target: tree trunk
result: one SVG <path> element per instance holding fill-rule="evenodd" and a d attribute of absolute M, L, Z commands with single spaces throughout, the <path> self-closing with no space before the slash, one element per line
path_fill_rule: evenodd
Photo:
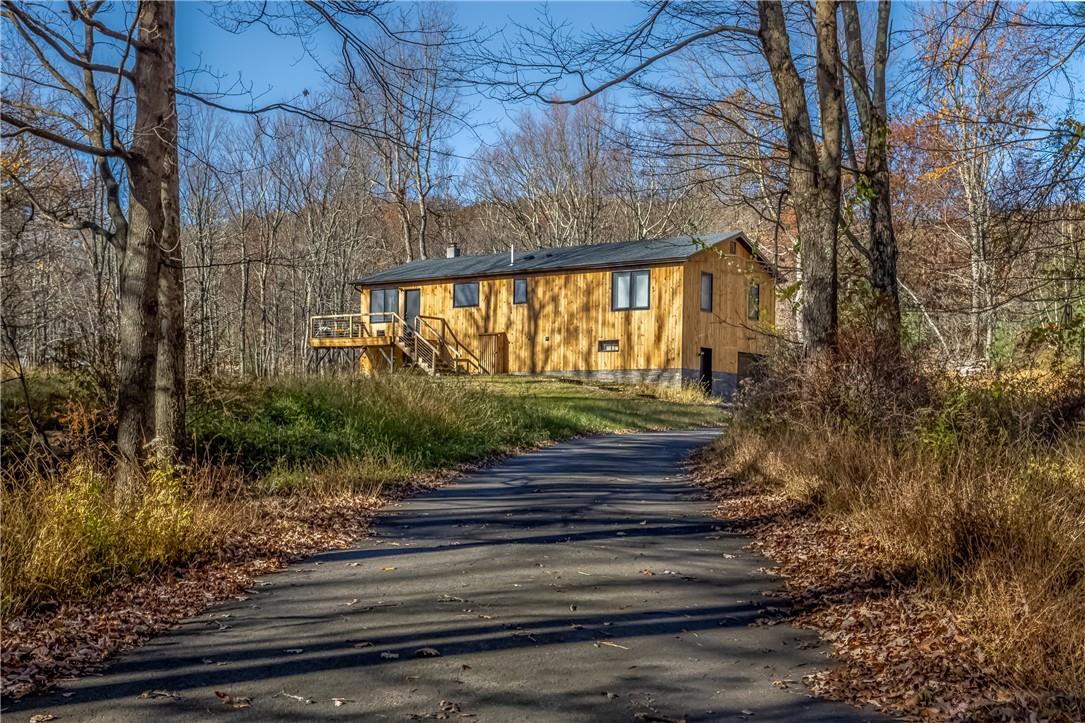
<path fill-rule="evenodd" d="M 176 194 L 177 190 L 174 40 L 174 4 L 143 0 L 137 7 L 138 44 L 133 72 L 136 97 L 131 161 L 128 165 L 130 205 L 128 234 L 121 263 L 119 337 L 119 384 L 117 400 L 117 446 L 120 457 L 117 472 L 117 494 L 121 497 L 132 494 L 140 478 L 155 424 L 156 357 L 159 333 L 159 280 L 162 243 L 172 230 L 166 214 L 175 215 L 172 233 L 176 234 Z"/>
<path fill-rule="evenodd" d="M 863 173 L 868 190 L 869 256 L 875 338 L 879 357 L 886 360 L 898 358 L 900 351 L 901 318 L 897 274 L 897 246 L 892 222 L 888 154 L 888 126 L 886 96 L 886 75 L 889 47 L 889 23 L 891 6 L 889 0 L 879 0 L 873 63 L 873 77 L 868 80 L 863 48 L 862 31 L 858 7 L 853 3 L 841 3 L 843 15 L 851 82 L 866 149 Z"/>
<path fill-rule="evenodd" d="M 782 4 L 776 0 L 758 3 L 759 21 L 758 34 L 776 86 L 788 148 L 789 164 L 789 190 L 796 217 L 800 249 L 803 306 L 801 315 L 805 341 L 809 350 L 814 353 L 832 350 L 837 343 L 837 231 L 840 215 L 840 170 L 842 121 L 844 114 L 839 50 L 837 40 L 836 3 L 824 0 L 816 5 L 817 78 L 822 141 L 819 149 L 812 130 L 803 82 L 794 65 Z"/>
<path fill-rule="evenodd" d="M 156 21 L 162 40 L 159 52 L 160 65 L 156 98 L 162 118 L 156 132 L 162 153 L 161 170 L 163 175 L 160 187 L 163 222 L 160 245 L 161 249 L 161 266 L 158 289 L 160 310 L 155 410 L 155 431 L 159 460 L 169 462 L 184 448 L 185 436 L 186 370 L 185 365 L 184 262 L 181 245 L 178 149 L 177 144 L 178 124 L 176 106 L 176 71 L 174 29 L 174 6 L 171 1 L 167 10 L 160 10 Z"/>

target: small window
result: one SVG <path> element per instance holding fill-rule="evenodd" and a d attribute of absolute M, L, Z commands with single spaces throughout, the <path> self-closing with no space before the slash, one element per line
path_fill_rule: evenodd
<path fill-rule="evenodd" d="M 619 352 L 619 340 L 600 340 L 598 343 L 598 348 L 599 352 Z"/>
<path fill-rule="evenodd" d="M 760 312 L 760 285 L 756 282 L 751 282 L 748 288 L 748 320 L 759 320 Z"/>
<path fill-rule="evenodd" d="M 467 282 L 465 283 L 455 283 L 453 289 L 453 306 L 457 308 L 479 306 L 479 282 Z"/>
<path fill-rule="evenodd" d="M 713 309 L 713 274 L 708 272 L 702 272 L 700 277 L 701 281 L 700 288 L 700 310 L 711 312 Z"/>
<path fill-rule="evenodd" d="M 398 300 L 398 289 L 394 288 L 388 288 L 384 289 L 373 289 L 370 293 L 370 323 L 378 324 L 381 323 L 387 323 L 392 321 L 391 313 L 398 313 L 399 309 Z"/>
<path fill-rule="evenodd" d="M 632 271 L 612 272 L 612 310 L 649 309 L 650 279 L 648 269 L 639 271 Z"/>
<path fill-rule="evenodd" d="M 526 278 L 519 278 L 514 279 L 513 300 L 513 304 L 526 304 L 528 300 L 528 282 Z"/>

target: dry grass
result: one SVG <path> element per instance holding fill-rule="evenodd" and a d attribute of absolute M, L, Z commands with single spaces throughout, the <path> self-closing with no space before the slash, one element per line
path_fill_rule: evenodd
<path fill-rule="evenodd" d="M 800 414 L 775 406 L 771 425 L 751 409 L 716 447 L 723 473 L 781 491 L 825 519 L 874 541 L 877 558 L 870 565 L 885 568 L 941 601 L 953 615 L 964 621 L 990 662 L 1006 682 L 1035 691 L 1085 697 L 1085 438 L 1071 417 L 1080 400 L 1065 391 L 1077 382 L 1019 386 L 985 380 L 942 391 L 907 418 L 890 420 L 883 428 L 855 424 L 839 413 L 809 413 L 809 407 Z"/>
<path fill-rule="evenodd" d="M 698 382 L 684 381 L 679 385 L 657 384 L 642 383 L 628 386 L 628 393 L 652 397 L 664 401 L 683 404 L 698 405 L 718 405 L 720 400 L 707 395 L 703 387 Z"/>
<path fill-rule="evenodd" d="M 46 607 L 69 598 L 90 595 L 133 577 L 154 574 L 213 551 L 220 543 L 243 534 L 251 526 L 252 514 L 232 497 L 237 485 L 223 470 L 203 470 L 182 475 L 169 470 L 152 470 L 139 494 L 121 499 L 114 496 L 108 465 L 88 454 L 47 473 L 36 469 L 15 477 L 9 469 L 0 492 L 0 504 L 3 508 L 3 554 L 0 562 L 1 608 L 5 618 L 33 608 Z"/>

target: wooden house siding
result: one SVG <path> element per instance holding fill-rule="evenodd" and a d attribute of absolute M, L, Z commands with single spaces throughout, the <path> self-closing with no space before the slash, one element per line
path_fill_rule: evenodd
<path fill-rule="evenodd" d="M 682 267 L 679 263 L 642 267 L 650 270 L 649 309 L 611 310 L 611 280 L 614 269 L 555 272 L 480 278 L 478 307 L 453 307 L 453 285 L 464 279 L 399 284 L 401 301 L 406 288 L 421 290 L 421 315 L 443 317 L 461 343 L 477 355 L 480 351 L 480 335 L 504 333 L 508 343 L 507 362 L 509 373 L 540 373 L 675 369 L 681 366 Z M 512 304 L 514 278 L 528 278 L 528 299 L 526 304 Z M 368 314 L 371 288 L 361 288 L 361 314 Z M 618 340 L 618 352 L 599 352 L 599 341 Z"/>
<path fill-rule="evenodd" d="M 713 348 L 713 373 L 729 375 L 738 375 L 738 353 L 767 354 L 771 345 L 775 303 L 775 288 L 773 276 L 742 247 L 738 246 L 733 256 L 727 248 L 710 248 L 692 256 L 684 265 L 684 287 L 682 359 L 684 368 L 695 370 L 699 368 L 699 352 L 701 348 Z M 700 310 L 700 285 L 702 272 L 713 273 L 713 308 L 711 312 Z M 759 320 L 748 320 L 747 295 L 751 281 L 760 284 L 760 307 Z"/>

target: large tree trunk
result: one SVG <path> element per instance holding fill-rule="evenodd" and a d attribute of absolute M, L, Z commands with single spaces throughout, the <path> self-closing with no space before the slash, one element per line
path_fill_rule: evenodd
<path fill-rule="evenodd" d="M 130 202 L 128 234 L 121 263 L 119 337 L 119 383 L 117 403 L 117 446 L 120 457 L 117 474 L 117 495 L 131 494 L 142 473 L 142 464 L 148 452 L 155 425 L 156 360 L 159 332 L 159 277 L 162 242 L 179 227 L 175 218 L 172 226 L 167 220 L 167 213 L 177 214 L 176 121 L 174 99 L 175 76 L 174 55 L 174 4 L 143 0 L 137 8 L 138 38 L 134 71 L 136 99 L 132 151 L 133 160 L 128 164 Z"/>
<path fill-rule="evenodd" d="M 181 247 L 180 224 L 179 167 L 177 142 L 178 126 L 176 103 L 176 73 L 173 2 L 169 2 L 168 17 L 160 17 L 157 21 L 162 39 L 159 68 L 161 89 L 156 89 L 162 117 L 157 133 L 163 155 L 161 166 L 163 177 L 160 185 L 163 220 L 161 240 L 161 268 L 158 287 L 160 309 L 155 410 L 155 433 L 160 460 L 169 462 L 183 448 L 185 441 L 185 408 L 186 394 L 184 288 L 184 261 Z"/>
<path fill-rule="evenodd" d="M 159 300 L 160 308 L 155 401 L 155 434 L 159 459 L 164 462 L 172 461 L 179 452 L 183 452 L 185 444 L 185 413 L 186 387 L 183 262 L 179 250 L 164 249 L 159 280 Z"/>
<path fill-rule="evenodd" d="M 837 341 L 837 231 L 840 215 L 840 184 L 841 132 L 844 113 L 835 2 L 823 0 L 816 7 L 817 58 L 817 82 L 822 138 L 820 150 L 813 134 L 803 83 L 793 61 L 783 8 L 779 0 L 759 2 L 759 37 L 778 93 L 789 158 L 789 191 L 796 218 L 801 258 L 802 320 L 805 341 L 810 351 L 816 353 L 833 349 Z"/>

